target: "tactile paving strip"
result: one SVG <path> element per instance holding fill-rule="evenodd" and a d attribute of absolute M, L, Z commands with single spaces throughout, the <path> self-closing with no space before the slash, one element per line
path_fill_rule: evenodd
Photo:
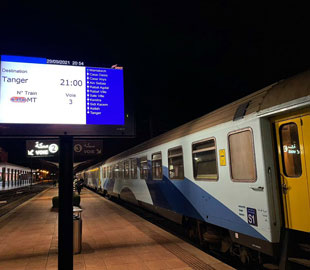
<path fill-rule="evenodd" d="M 187 264 L 193 269 L 198 270 L 215 270 L 214 268 L 189 253 L 178 246 L 174 244 L 163 244 L 163 248 L 164 246 L 165 248 L 176 256 L 181 260 Z"/>
<path fill-rule="evenodd" d="M 176 244 L 172 243 L 167 239 L 163 236 L 156 232 L 144 226 L 145 227 L 139 227 L 140 230 L 150 237 L 159 244 L 161 245 L 193 269 L 196 270 L 214 270 L 216 269 L 202 261 L 188 252 L 184 250 L 179 246 Z"/>

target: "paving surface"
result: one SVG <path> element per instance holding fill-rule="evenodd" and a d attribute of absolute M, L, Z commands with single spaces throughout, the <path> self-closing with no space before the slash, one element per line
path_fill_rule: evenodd
<path fill-rule="evenodd" d="M 74 270 L 88 269 L 97 270 L 138 270 L 143 269 L 147 270 L 170 269 L 224 270 L 233 269 L 214 258 L 127 210 L 116 204 L 88 190 L 82 189 L 81 197 L 83 228 L 82 253 L 74 256 Z M 0 218 L 0 270 L 30 270 L 57 269 L 57 254 L 58 236 L 57 227 L 58 213 L 51 211 L 51 198 L 59 193 L 55 187 L 41 193 L 27 202 Z"/>

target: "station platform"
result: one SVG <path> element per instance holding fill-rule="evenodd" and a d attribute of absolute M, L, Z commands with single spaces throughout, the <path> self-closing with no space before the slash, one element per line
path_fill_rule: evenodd
<path fill-rule="evenodd" d="M 192 269 L 203 270 L 231 270 L 232 268 L 173 235 L 154 225 L 119 205 L 102 197 L 95 193 L 84 188 L 81 193 L 82 220 L 83 220 L 82 250 L 81 254 L 74 255 L 74 270 L 148 270 L 169 269 L 188 270 Z M 57 270 L 58 256 L 57 252 L 58 240 L 58 213 L 51 210 L 52 204 L 52 197 L 58 194 L 58 188 L 51 188 L 44 191 L 0 218 L 0 270 L 43 270 Z"/>

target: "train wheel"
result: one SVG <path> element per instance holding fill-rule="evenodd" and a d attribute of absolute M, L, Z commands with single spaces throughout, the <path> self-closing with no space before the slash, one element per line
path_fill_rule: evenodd
<path fill-rule="evenodd" d="M 199 241 L 199 233 L 197 223 L 197 221 L 190 218 L 188 218 L 188 220 L 186 222 L 186 228 L 188 236 L 190 239 L 192 241 L 196 243 L 200 242 Z"/>
<path fill-rule="evenodd" d="M 240 253 L 240 260 L 242 263 L 242 264 L 246 265 L 250 263 L 250 258 L 246 248 L 242 247 L 241 246 L 239 251 Z"/>

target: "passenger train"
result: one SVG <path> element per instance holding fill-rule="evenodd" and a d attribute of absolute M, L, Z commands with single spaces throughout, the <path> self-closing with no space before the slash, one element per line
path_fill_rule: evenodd
<path fill-rule="evenodd" d="M 306 72 L 273 84 L 221 108 L 108 159 L 79 173 L 78 177 L 85 179 L 86 185 L 107 195 L 117 197 L 153 211 L 182 224 L 187 228 L 190 236 L 213 249 L 238 255 L 242 262 L 262 260 L 272 258 L 284 270 L 288 257 L 297 255 L 290 253 L 290 247 L 304 247 L 300 254 L 309 250 L 310 236 L 310 70 Z"/>

